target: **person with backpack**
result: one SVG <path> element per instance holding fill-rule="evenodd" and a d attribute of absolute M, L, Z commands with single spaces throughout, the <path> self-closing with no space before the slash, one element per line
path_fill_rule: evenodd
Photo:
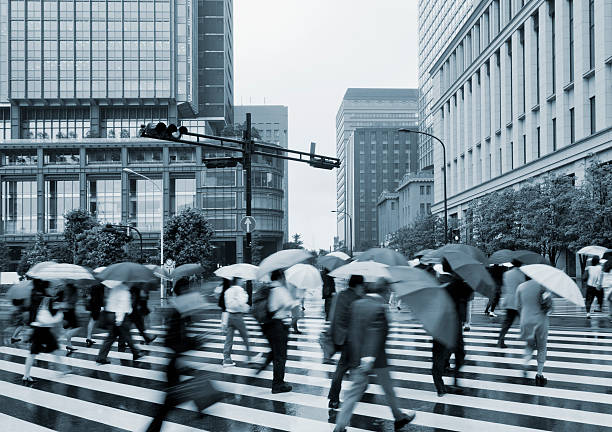
<path fill-rule="evenodd" d="M 289 329 L 292 321 L 292 309 L 297 303 L 287 288 L 283 270 L 274 270 L 270 276 L 271 282 L 269 286 L 261 288 L 254 296 L 253 302 L 254 314 L 262 327 L 262 331 L 267 339 L 271 349 L 267 356 L 265 362 L 257 369 L 256 375 L 264 370 L 269 364 L 273 362 L 272 394 L 290 392 L 293 388 L 284 381 Z"/>
<path fill-rule="evenodd" d="M 583 281 L 586 282 L 586 303 L 587 319 L 591 319 L 590 309 L 594 300 L 597 299 L 600 308 L 594 312 L 602 312 L 603 304 L 603 289 L 602 284 L 603 276 L 602 267 L 600 264 L 600 259 L 598 256 L 594 256 L 591 260 L 591 265 L 586 267 L 585 272 L 583 277 Z"/>

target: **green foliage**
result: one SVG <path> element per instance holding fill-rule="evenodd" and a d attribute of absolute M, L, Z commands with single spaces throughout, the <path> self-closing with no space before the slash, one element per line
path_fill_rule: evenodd
<path fill-rule="evenodd" d="M 221 133 L 221 136 L 230 137 L 234 137 L 239 139 L 243 139 L 243 134 L 246 129 L 246 121 L 243 123 L 236 123 L 233 125 L 229 125 L 224 128 Z M 251 134 L 253 139 L 260 139 L 262 138 L 259 130 L 255 127 L 251 127 Z"/>
<path fill-rule="evenodd" d="M 417 252 L 423 249 L 429 248 L 433 249 L 443 245 L 444 235 L 444 223 L 442 219 L 434 215 L 429 214 L 417 220 L 410 226 L 402 228 L 393 234 L 389 243 L 389 248 L 397 250 L 407 257 L 412 257 Z"/>
<path fill-rule="evenodd" d="M 50 250 L 42 233 L 37 233 L 35 243 L 23 253 L 18 268 L 18 273 L 23 276 L 32 266 L 38 263 L 51 260 Z"/>
<path fill-rule="evenodd" d="M 129 260 L 124 247 L 132 240 L 122 230 L 107 230 L 100 226 L 96 226 L 79 234 L 77 238 L 77 244 L 75 258 L 75 263 L 81 265 L 94 269 L 101 266 L 107 266 L 111 264 Z"/>
<path fill-rule="evenodd" d="M 301 235 L 297 233 L 292 236 L 293 241 L 289 242 L 283 244 L 282 247 L 283 250 L 290 249 L 299 249 L 303 248 L 303 242 L 301 239 Z"/>
<path fill-rule="evenodd" d="M 76 259 L 77 239 L 80 234 L 99 225 L 98 220 L 86 210 L 82 209 L 75 209 L 67 212 L 64 216 L 66 221 L 65 225 L 64 236 L 65 240 L 70 246 L 71 251 L 73 255 L 72 262 L 76 264 Z"/>
<path fill-rule="evenodd" d="M 201 209 L 193 208 L 187 208 L 168 220 L 165 226 L 164 233 L 164 258 L 174 260 L 177 267 L 183 264 L 192 263 L 200 263 L 206 270 L 211 270 L 213 263 L 213 248 L 211 242 L 214 232 L 204 213 Z"/>
<path fill-rule="evenodd" d="M 253 265 L 259 265 L 263 258 L 263 250 L 264 248 L 261 237 L 256 234 L 252 236 L 251 245 L 251 260 Z"/>
<path fill-rule="evenodd" d="M 3 241 L 0 240 L 0 271 L 8 271 L 9 267 L 9 262 L 10 258 L 9 257 L 8 248 L 7 244 Z"/>
<path fill-rule="evenodd" d="M 53 259 L 55 261 L 59 263 L 73 263 L 74 257 L 70 245 L 65 241 L 58 241 L 60 242 L 55 242 L 49 245 L 50 255 Z"/>

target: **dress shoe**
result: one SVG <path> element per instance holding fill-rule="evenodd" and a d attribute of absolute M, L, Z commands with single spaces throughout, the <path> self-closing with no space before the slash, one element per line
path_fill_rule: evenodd
<path fill-rule="evenodd" d="M 144 352 L 140 351 L 139 351 L 133 354 L 133 361 L 137 361 L 138 360 L 146 355 Z"/>
<path fill-rule="evenodd" d="M 99 365 L 106 365 L 111 363 L 108 359 L 104 358 L 106 359 L 97 359 L 96 362 Z"/>
<path fill-rule="evenodd" d="M 507 348 L 507 346 L 503 341 L 499 341 L 497 344 L 497 347 L 500 348 Z"/>
<path fill-rule="evenodd" d="M 88 338 L 87 340 L 86 338 L 86 345 L 88 348 L 94 345 L 94 341 Z"/>
<path fill-rule="evenodd" d="M 339 409 L 340 403 L 341 402 L 337 401 L 330 400 L 328 406 L 328 408 L 332 409 L 337 410 Z"/>
<path fill-rule="evenodd" d="M 446 386 L 446 391 L 451 394 L 460 394 L 458 395 L 464 394 L 464 389 L 458 386 L 452 385 L 448 385 L 450 386 Z"/>
<path fill-rule="evenodd" d="M 536 375 L 535 380 L 535 385 L 537 386 L 544 387 L 547 383 L 547 379 L 542 375 Z"/>
<path fill-rule="evenodd" d="M 399 419 L 394 421 L 394 430 L 397 431 L 401 430 L 404 426 L 411 422 L 415 417 L 416 413 L 413 411 L 409 411 L 409 412 Z"/>
<path fill-rule="evenodd" d="M 73 352 L 77 351 L 77 349 L 71 346 L 66 346 L 67 353 L 66 356 L 70 356 Z"/>
<path fill-rule="evenodd" d="M 15 338 L 11 337 L 11 344 L 14 344 L 21 341 L 21 339 L 19 338 Z"/>
<path fill-rule="evenodd" d="M 272 393 L 275 394 L 289 392 L 292 390 L 292 386 L 285 384 L 282 385 L 277 387 L 273 387 L 272 389 Z"/>
<path fill-rule="evenodd" d="M 157 339 L 157 337 L 155 334 L 154 336 L 146 338 L 145 341 L 145 345 L 149 345 L 150 344 Z"/>

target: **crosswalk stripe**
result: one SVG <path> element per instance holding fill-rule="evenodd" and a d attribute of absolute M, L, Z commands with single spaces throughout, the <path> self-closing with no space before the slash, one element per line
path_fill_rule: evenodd
<path fill-rule="evenodd" d="M 460 382 L 468 390 L 465 395 L 447 395 L 440 400 L 434 391 L 430 373 L 431 341 L 419 324 L 395 322 L 391 329 L 388 350 L 391 365 L 407 368 L 393 371 L 392 376 L 396 383 L 396 393 L 406 407 L 419 406 L 414 425 L 453 431 L 494 430 L 513 432 L 541 429 L 608 430 L 612 424 L 611 363 L 611 333 L 563 330 L 552 330 L 545 372 L 550 384 L 545 388 L 521 383 L 523 372 L 517 366 L 521 365 L 522 343 L 515 328 L 511 330 L 506 343 L 517 348 L 499 349 L 495 347 L 498 327 L 475 326 L 466 336 L 467 365 L 463 367 Z M 206 332 L 210 341 L 200 349 L 189 352 L 188 360 L 192 366 L 212 373 L 216 384 L 224 391 L 243 397 L 244 405 L 224 402 L 213 405 L 205 411 L 209 416 L 271 429 L 304 432 L 331 431 L 334 425 L 327 422 L 325 395 L 335 366 L 323 364 L 317 337 L 326 324 L 321 318 L 306 318 L 299 322 L 304 335 L 290 337 L 286 381 L 297 386 L 292 393 L 275 395 L 270 393 L 271 371 L 264 371 L 253 379 L 254 369 L 240 367 L 222 368 L 224 338 L 218 317 L 194 323 L 189 330 L 195 334 Z M 131 366 L 114 364 L 103 366 L 94 364 L 99 345 L 87 349 L 84 338 L 74 336 L 73 340 L 79 351 L 64 359 L 66 363 L 89 372 L 99 371 L 108 372 L 112 376 L 82 376 L 78 374 L 60 377 L 46 366 L 33 368 L 33 375 L 60 387 L 45 386 L 45 390 L 23 387 L 0 379 L 0 394 L 32 405 L 106 424 L 115 429 L 139 430 L 151 420 L 147 415 L 126 412 L 121 405 L 111 406 L 81 400 L 57 393 L 62 386 L 72 386 L 92 392 L 102 392 L 154 405 L 160 402 L 163 395 L 161 384 L 165 381 L 164 366 L 168 361 L 169 350 L 163 346 L 163 336 L 150 346 L 140 346 L 151 353 Z M 355 422 L 363 431 L 381 427 L 370 422 L 376 419 L 392 420 L 391 412 L 380 396 L 384 394 L 380 386 L 372 384 L 366 393 L 376 396 L 376 403 L 370 398 L 358 404 L 354 413 L 359 417 Z M 12 347 L 0 347 L 0 370 L 15 375 L 23 373 L 23 360 L 28 354 L 28 350 Z M 268 352 L 267 342 L 254 319 L 248 316 L 247 320 L 253 352 Z M 43 425 L 13 417 L 0 407 L 0 421 L 6 417 L 9 425 L 23 426 L 20 430 L 50 430 Z M 245 344 L 236 334 L 232 357 L 236 361 L 245 361 Z M 111 351 L 109 359 L 131 360 L 133 354 Z M 278 406 L 262 402 L 289 403 L 288 412 L 295 411 L 293 416 L 277 411 Z M 198 430 L 174 421 L 165 430 Z M 50 365 L 58 361 L 53 355 L 41 354 L 36 358 Z M 421 408 L 441 405 L 460 409 L 434 410 Z M 163 325 L 150 329 L 153 334 L 164 335 Z M 103 334 L 96 334 L 96 343 L 101 343 Z M 146 386 L 146 381 L 155 382 L 156 386 Z M 504 413 L 502 419 L 494 413 Z M 182 406 L 188 410 L 196 407 Z"/>
<path fill-rule="evenodd" d="M 0 414 L 0 423 L 4 432 L 20 432 L 24 431 L 37 432 L 53 432 L 53 430 L 24 420 L 1 413 Z"/>

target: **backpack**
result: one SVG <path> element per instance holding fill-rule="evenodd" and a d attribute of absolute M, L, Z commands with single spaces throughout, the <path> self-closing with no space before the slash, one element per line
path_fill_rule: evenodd
<path fill-rule="evenodd" d="M 271 321 L 272 317 L 272 313 L 270 313 L 268 306 L 268 301 L 271 289 L 270 285 L 264 285 L 253 294 L 252 313 L 256 320 L 262 325 L 266 324 Z"/>

